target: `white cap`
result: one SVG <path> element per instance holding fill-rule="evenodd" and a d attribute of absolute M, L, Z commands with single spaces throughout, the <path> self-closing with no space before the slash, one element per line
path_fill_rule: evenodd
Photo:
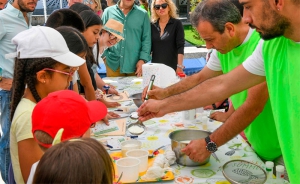
<path fill-rule="evenodd" d="M 65 40 L 61 34 L 53 28 L 42 26 L 35 26 L 30 29 L 23 31 L 18 34 L 12 39 L 12 43 L 17 46 L 17 52 L 4 55 L 7 58 L 12 58 L 16 57 L 20 59 L 29 58 L 42 58 L 49 57 L 59 62 L 68 66 L 75 67 L 80 66 L 85 63 L 84 59 L 71 52 L 68 47 Z"/>
<path fill-rule="evenodd" d="M 273 168 L 274 167 L 274 163 L 271 161 L 267 161 L 265 164 L 267 168 Z"/>
<path fill-rule="evenodd" d="M 285 167 L 281 165 L 277 165 L 276 168 L 276 172 L 284 172 Z"/>

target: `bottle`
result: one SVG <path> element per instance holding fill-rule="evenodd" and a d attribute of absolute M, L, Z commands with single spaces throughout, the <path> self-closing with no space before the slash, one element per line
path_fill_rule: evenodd
<path fill-rule="evenodd" d="M 276 184 L 283 184 L 284 182 L 284 173 L 285 167 L 281 165 L 277 165 L 276 168 Z"/>
<path fill-rule="evenodd" d="M 267 179 L 266 183 L 270 184 L 273 183 L 273 171 L 274 163 L 272 161 L 268 161 L 264 164 L 266 165 Z"/>
<path fill-rule="evenodd" d="M 195 127 L 196 113 L 196 109 L 189 109 L 191 110 L 182 111 L 182 118 L 183 126 L 187 128 Z"/>
<path fill-rule="evenodd" d="M 183 73 L 181 72 L 178 72 L 177 75 L 181 81 L 183 79 L 187 76 Z"/>

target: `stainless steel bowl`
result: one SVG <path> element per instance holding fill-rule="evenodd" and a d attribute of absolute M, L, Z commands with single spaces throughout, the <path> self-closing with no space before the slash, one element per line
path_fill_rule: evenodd
<path fill-rule="evenodd" d="M 143 103 L 142 98 L 142 93 L 136 93 L 138 94 L 134 94 L 129 97 L 130 98 L 131 98 L 137 107 L 140 107 L 142 104 Z"/>
<path fill-rule="evenodd" d="M 177 130 L 169 134 L 169 138 L 171 139 L 171 143 L 172 149 L 175 153 L 176 157 L 176 162 L 181 165 L 188 166 L 197 166 L 207 164 L 205 163 L 209 162 L 210 157 L 208 157 L 204 162 L 198 163 L 200 162 L 195 162 L 188 157 L 185 153 L 181 152 L 181 148 L 182 149 L 187 146 L 189 141 L 197 139 L 201 139 L 206 137 L 211 134 L 210 132 L 199 130 L 184 129 L 182 130 Z"/>

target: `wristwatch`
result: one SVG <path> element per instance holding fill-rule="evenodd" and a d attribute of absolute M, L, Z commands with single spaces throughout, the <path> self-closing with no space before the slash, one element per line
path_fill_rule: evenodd
<path fill-rule="evenodd" d="M 185 68 L 185 66 L 177 64 L 177 67 L 183 69 Z"/>
<path fill-rule="evenodd" d="M 218 149 L 216 143 L 211 140 L 209 136 L 208 135 L 205 139 L 207 146 L 206 144 L 206 148 L 209 152 L 213 153 L 217 151 Z"/>

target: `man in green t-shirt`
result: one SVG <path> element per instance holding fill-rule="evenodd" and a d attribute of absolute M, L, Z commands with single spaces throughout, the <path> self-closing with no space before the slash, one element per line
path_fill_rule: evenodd
<path fill-rule="evenodd" d="M 167 113 L 177 111 L 195 108 L 199 106 L 204 106 L 223 99 L 231 95 L 258 84 L 267 80 L 268 89 L 279 142 L 289 177 L 291 183 L 300 183 L 300 178 L 298 175 L 300 172 L 300 165 L 298 164 L 300 159 L 300 146 L 299 142 L 300 138 L 299 118 L 300 106 L 300 83 L 298 78 L 298 74 L 300 69 L 300 59 L 299 55 L 300 49 L 300 0 L 281 0 L 277 1 L 261 0 L 240 0 L 240 3 L 244 5 L 244 19 L 251 27 L 256 28 L 256 30 L 265 41 L 260 42 L 251 56 L 242 64 L 227 74 L 207 80 L 194 88 L 181 94 L 160 100 L 149 100 L 141 106 L 139 110 L 139 119 L 143 121 L 155 117 L 160 117 Z M 197 141 L 193 141 L 183 150 L 191 159 L 199 161 L 205 160 L 202 154 L 205 148 L 201 147 Z"/>
<path fill-rule="evenodd" d="M 210 0 L 201 2 L 193 13 L 191 21 L 196 27 L 201 36 L 206 42 L 207 48 L 216 48 L 213 51 L 207 64 L 202 71 L 183 80 L 167 88 L 163 89 L 156 87 L 147 94 L 158 99 L 161 99 L 187 91 L 200 83 L 210 78 L 229 72 L 239 65 L 252 54 L 260 39 L 259 34 L 242 21 L 242 17 L 237 7 L 242 5 L 235 5 L 229 1 L 217 0 Z M 245 133 L 249 141 L 257 154 L 264 160 L 274 160 L 281 156 L 281 151 L 278 140 L 267 89 L 266 82 L 244 91 L 230 97 L 233 104 L 232 108 L 237 109 L 229 119 L 217 130 L 209 137 L 215 143 L 218 148 L 237 135 L 245 129 Z M 207 145 L 206 139 L 200 139 L 198 144 L 205 148 Z M 205 151 L 201 154 L 206 158 L 212 153 L 217 150 Z M 221 18 L 218 20 L 214 19 L 217 15 Z M 269 135 L 263 134 L 268 131 Z M 232 2 L 237 1 L 238 0 L 231 0 Z"/>

